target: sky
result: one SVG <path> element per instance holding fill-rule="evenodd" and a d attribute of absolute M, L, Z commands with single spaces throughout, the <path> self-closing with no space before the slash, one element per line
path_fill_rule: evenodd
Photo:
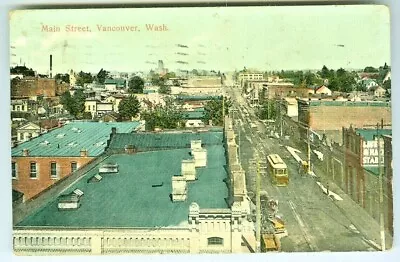
<path fill-rule="evenodd" d="M 71 69 L 78 71 L 98 72 L 102 68 L 111 71 L 134 72 L 156 68 L 158 60 L 163 60 L 165 67 L 173 71 L 180 69 L 186 70 L 199 69 L 230 71 L 252 68 L 264 71 L 298 69 L 320 69 L 323 65 L 336 69 L 341 67 L 352 69 L 390 64 L 390 11 L 384 6 L 365 5 L 361 6 L 236 7 L 184 8 L 77 9 L 37 10 L 15 10 L 10 13 L 10 61 L 12 67 L 21 63 L 43 74 L 49 73 L 49 55 L 53 54 L 53 73 L 66 73 Z M 138 31 L 106 32 L 99 30 L 99 26 L 136 26 Z M 91 32 L 67 32 L 68 25 L 87 27 Z M 146 25 L 166 25 L 167 31 L 147 31 Z M 46 27 L 60 27 L 60 32 L 46 32 Z M 189 64 L 181 64 L 176 61 L 183 61 Z"/>

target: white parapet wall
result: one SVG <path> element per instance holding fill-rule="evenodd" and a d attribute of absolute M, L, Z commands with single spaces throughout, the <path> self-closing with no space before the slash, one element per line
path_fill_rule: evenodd
<path fill-rule="evenodd" d="M 186 181 L 192 181 L 196 180 L 196 171 L 195 160 L 193 159 L 189 159 L 191 160 L 182 160 L 181 167 L 181 174 L 184 178 L 185 176 Z"/>
<path fill-rule="evenodd" d="M 201 140 L 191 140 L 191 147 L 192 151 L 194 149 L 201 149 L 201 142 L 202 144 Z"/>
<path fill-rule="evenodd" d="M 203 148 L 200 148 L 196 149 L 192 149 L 192 154 L 194 158 L 195 162 L 195 167 L 206 167 L 207 165 L 207 150 Z"/>
<path fill-rule="evenodd" d="M 187 197 L 187 185 L 186 180 L 184 176 L 172 176 L 172 199 L 174 202 L 177 201 L 185 201 Z"/>

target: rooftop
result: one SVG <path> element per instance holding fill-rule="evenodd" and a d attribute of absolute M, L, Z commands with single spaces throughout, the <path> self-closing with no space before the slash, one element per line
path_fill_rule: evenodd
<path fill-rule="evenodd" d="M 358 129 L 356 128 L 355 130 L 357 134 L 361 136 L 361 138 L 362 136 L 364 141 L 370 141 L 374 140 L 377 135 L 392 135 L 392 129 L 372 129 L 374 128 L 368 129 Z"/>
<path fill-rule="evenodd" d="M 79 156 L 82 149 L 88 150 L 88 156 L 92 157 L 100 155 L 104 150 L 111 133 L 111 128 L 116 126 L 117 132 L 129 133 L 133 131 L 141 124 L 137 122 L 105 123 L 97 122 L 70 122 L 62 127 L 54 129 L 51 131 L 40 136 L 23 143 L 12 149 L 12 157 L 22 156 L 23 149 L 29 149 L 29 156 L 37 157 L 41 157 L 45 156 L 52 157 Z"/>
<path fill-rule="evenodd" d="M 46 205 L 23 220 L 16 226 L 54 226 L 91 228 L 112 227 L 171 227 L 187 225 L 189 206 L 192 202 L 198 203 L 201 208 L 229 208 L 225 200 L 228 196 L 228 188 L 223 180 L 227 177 L 224 165 L 226 165 L 225 150 L 222 144 L 206 146 L 207 152 L 207 167 L 196 168 L 198 180 L 188 183 L 187 200 L 182 202 L 171 202 L 170 197 L 172 190 L 171 176 L 181 174 L 181 160 L 190 159 L 190 148 L 184 148 L 145 152 L 133 154 L 118 154 L 110 156 L 82 177 L 79 181 L 68 188 L 63 194 L 69 194 L 78 188 L 85 194 L 81 197 L 79 209 L 67 211 L 58 211 L 57 204 L 57 196 Z M 91 183 L 86 182 L 97 173 L 99 166 L 107 163 L 116 163 L 120 168 L 118 174 L 102 174 L 101 182 Z"/>
<path fill-rule="evenodd" d="M 307 103 L 311 106 L 338 106 L 359 107 L 391 107 L 391 102 L 381 101 L 351 101 L 345 100 L 339 99 L 341 100 L 329 99 L 311 98 L 307 99 L 301 98 L 297 100 L 299 101 L 297 102 L 303 103 Z"/>
<path fill-rule="evenodd" d="M 210 132 L 189 132 L 153 133 L 145 133 L 129 134 L 117 133 L 113 138 L 109 146 L 110 149 L 124 149 L 126 145 L 131 145 L 135 146 L 138 150 L 149 149 L 161 149 L 190 148 L 191 144 L 191 140 L 201 140 L 203 145 L 209 146 L 210 145 L 222 145 L 223 141 L 223 134 L 220 129 L 214 129 L 208 131 Z"/>

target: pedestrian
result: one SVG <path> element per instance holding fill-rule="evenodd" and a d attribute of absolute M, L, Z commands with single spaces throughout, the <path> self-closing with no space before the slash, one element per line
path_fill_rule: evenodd
<path fill-rule="evenodd" d="M 327 183 L 326 189 L 326 193 L 329 197 L 329 183 Z"/>

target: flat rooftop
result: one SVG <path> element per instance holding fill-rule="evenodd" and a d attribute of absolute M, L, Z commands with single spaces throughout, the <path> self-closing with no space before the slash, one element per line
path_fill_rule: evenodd
<path fill-rule="evenodd" d="M 377 101 L 350 101 L 343 99 L 337 99 L 339 100 L 331 99 L 326 99 L 312 98 L 308 99 L 304 98 L 299 98 L 298 101 L 299 103 L 308 104 L 311 106 L 337 106 L 358 107 L 391 107 L 391 102 Z"/>
<path fill-rule="evenodd" d="M 112 155 L 86 174 L 77 182 L 64 191 L 65 195 L 77 189 L 83 191 L 80 209 L 65 211 L 58 211 L 57 204 L 57 196 L 41 209 L 33 213 L 15 226 L 23 226 L 42 227 L 46 226 L 61 227 L 99 228 L 106 227 L 173 227 L 186 225 L 188 220 L 189 205 L 193 202 L 199 203 L 200 208 L 228 208 L 225 198 L 228 198 L 228 188 L 223 180 L 228 176 L 225 169 L 226 160 L 224 147 L 222 143 L 218 145 L 204 146 L 207 150 L 207 167 L 196 168 L 198 180 L 188 183 L 187 200 L 183 202 L 172 202 L 169 196 L 172 192 L 172 186 L 171 177 L 181 173 L 181 160 L 190 159 L 190 148 L 171 149 L 131 154 L 120 154 Z M 119 174 L 102 174 L 102 181 L 88 184 L 87 180 L 97 174 L 99 166 L 106 163 L 115 163 L 119 165 Z M 163 184 L 157 188 L 151 186 Z"/>
<path fill-rule="evenodd" d="M 119 123 L 115 122 L 111 123 L 101 122 L 71 122 L 59 128 L 57 128 L 21 144 L 14 148 L 12 148 L 12 157 L 17 157 L 22 156 L 23 149 L 29 149 L 29 157 L 67 157 L 80 156 L 80 151 L 84 149 L 88 150 L 88 156 L 93 157 L 97 156 L 104 152 L 107 142 L 110 137 L 112 127 L 116 128 L 117 132 L 126 133 L 133 132 L 139 127 L 140 123 L 138 122 L 123 122 Z"/>

